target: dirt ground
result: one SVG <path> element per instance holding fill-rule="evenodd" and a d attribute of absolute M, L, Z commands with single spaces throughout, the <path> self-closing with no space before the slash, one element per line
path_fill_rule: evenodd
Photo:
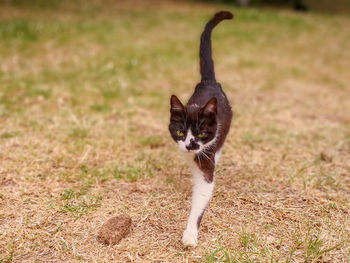
<path fill-rule="evenodd" d="M 330 262 L 350 262 L 350 209 L 350 17 L 338 15 L 298 14 L 288 10 L 238 9 L 230 5 L 180 1 L 92 1 L 62 2 L 37 0 L 29 4 L 25 1 L 4 1 L 0 6 L 0 262 Z M 168 132 L 170 94 L 176 94 L 185 102 L 199 79 L 198 54 L 199 36 L 206 21 L 217 11 L 225 8 L 235 13 L 235 20 L 222 22 L 213 34 L 213 49 L 217 77 L 233 105 L 234 121 L 215 176 L 215 193 L 203 219 L 197 249 L 185 249 L 180 241 L 190 208 L 191 188 L 191 175 Z M 97 233 L 102 224 L 111 217 L 123 213 L 129 214 L 133 220 L 131 233 L 117 245 L 110 247 L 97 242 Z"/>

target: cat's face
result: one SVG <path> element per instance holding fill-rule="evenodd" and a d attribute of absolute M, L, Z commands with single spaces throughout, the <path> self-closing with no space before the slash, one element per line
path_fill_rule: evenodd
<path fill-rule="evenodd" d="M 169 130 L 172 137 L 178 144 L 181 151 L 194 153 L 198 153 L 211 146 L 215 141 L 217 130 L 217 121 L 216 117 L 217 113 L 217 108 L 216 106 L 217 102 L 216 98 L 210 99 L 204 107 L 200 107 L 196 104 L 184 106 L 174 94 L 171 98 L 171 115 L 169 127 Z"/>

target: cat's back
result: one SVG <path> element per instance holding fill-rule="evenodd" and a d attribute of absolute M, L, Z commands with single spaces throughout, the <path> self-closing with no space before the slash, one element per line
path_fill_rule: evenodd
<path fill-rule="evenodd" d="M 217 105 L 218 115 L 219 119 L 220 119 L 225 116 L 228 118 L 232 118 L 232 111 L 231 106 L 226 96 L 226 95 L 222 89 L 221 84 L 215 81 L 215 82 L 202 83 L 204 82 L 198 83 L 193 94 L 189 100 L 187 104 L 188 105 L 198 105 L 199 107 L 203 107 L 211 98 L 215 97 L 217 100 Z"/>

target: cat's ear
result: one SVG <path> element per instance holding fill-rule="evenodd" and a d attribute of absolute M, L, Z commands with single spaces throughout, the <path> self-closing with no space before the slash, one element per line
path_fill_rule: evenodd
<path fill-rule="evenodd" d="M 172 95 L 170 101 L 171 108 L 171 112 L 180 112 L 184 111 L 184 107 L 180 100 L 174 95 Z"/>
<path fill-rule="evenodd" d="M 202 109 L 203 116 L 204 115 L 208 116 L 211 115 L 216 115 L 217 111 L 217 99 L 214 97 L 210 99 L 207 103 Z"/>

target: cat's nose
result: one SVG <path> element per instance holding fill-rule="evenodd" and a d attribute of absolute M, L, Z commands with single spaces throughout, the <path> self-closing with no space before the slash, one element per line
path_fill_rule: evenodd
<path fill-rule="evenodd" d="M 199 149 L 199 145 L 193 140 L 195 139 L 191 139 L 189 144 L 187 146 L 186 144 L 186 149 L 189 150 L 195 150 Z"/>

